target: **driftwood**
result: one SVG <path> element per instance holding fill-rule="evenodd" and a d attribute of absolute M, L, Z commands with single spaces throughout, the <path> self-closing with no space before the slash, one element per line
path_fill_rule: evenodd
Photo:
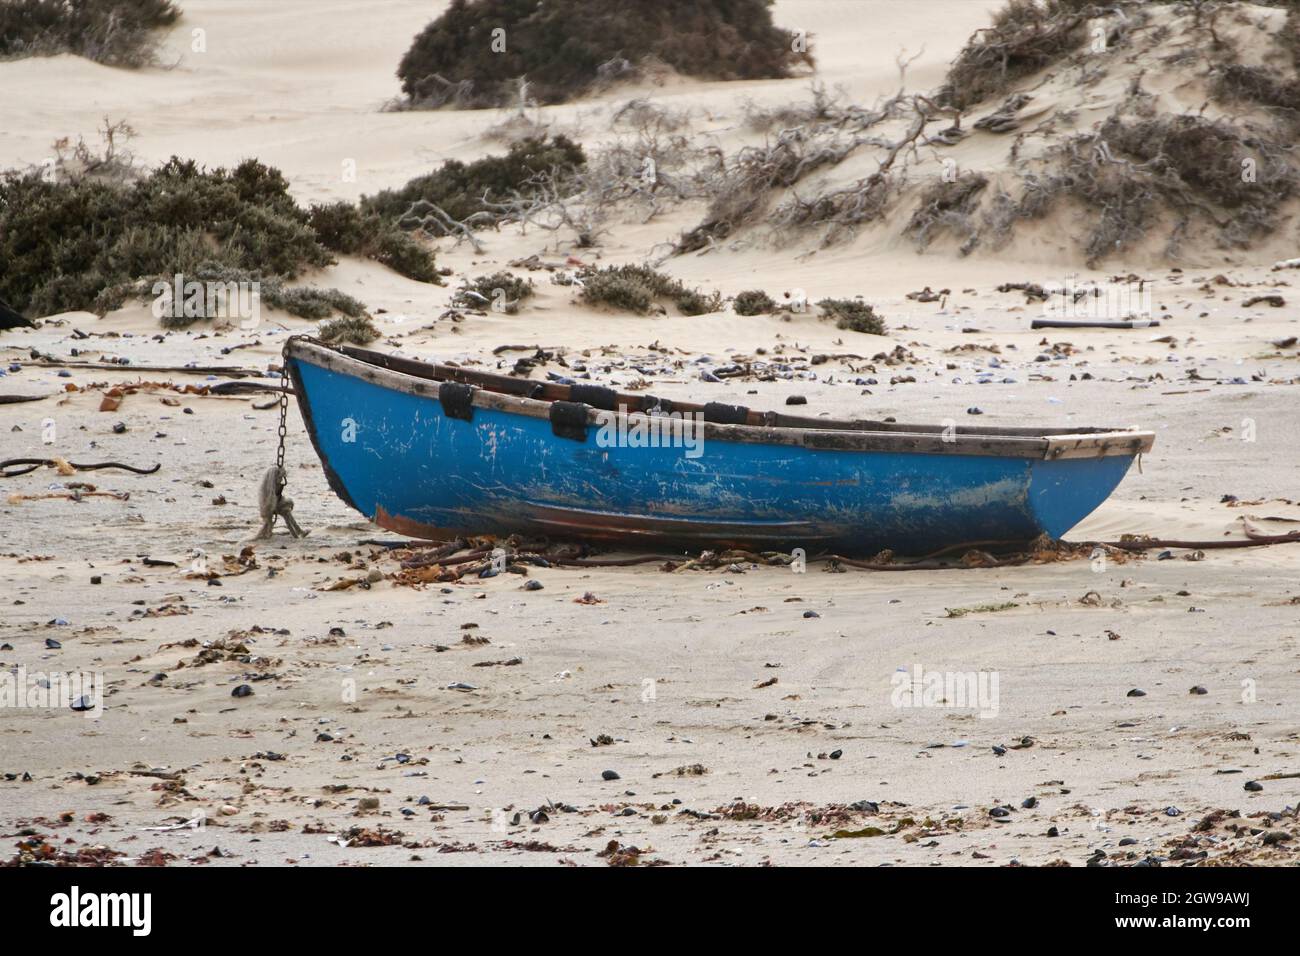
<path fill-rule="evenodd" d="M 255 377 L 253 378 L 272 377 L 271 373 L 257 369 L 216 366 L 154 366 L 124 365 L 112 363 L 74 362 L 64 361 L 42 356 L 40 360 L 33 364 L 39 367 L 102 370 L 109 370 L 121 372 L 157 372 L 205 375 L 220 375 L 234 378 Z"/>
<path fill-rule="evenodd" d="M 1159 327 L 1161 323 L 1157 320 L 1105 321 L 1075 320 L 1036 319 L 1031 321 L 1031 329 L 1060 328 L 1138 329 Z"/>

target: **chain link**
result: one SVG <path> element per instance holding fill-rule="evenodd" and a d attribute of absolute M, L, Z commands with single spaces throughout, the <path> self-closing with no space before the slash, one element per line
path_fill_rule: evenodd
<path fill-rule="evenodd" d="M 287 474 L 284 469 L 286 439 L 287 435 L 287 415 L 289 392 L 288 352 L 293 341 L 304 341 L 334 351 L 339 351 L 313 336 L 304 334 L 295 334 L 289 336 L 282 348 L 282 357 L 280 375 L 280 385 L 278 439 L 276 462 L 279 474 L 277 493 L 281 498 L 287 483 Z"/>
<path fill-rule="evenodd" d="M 288 349 L 295 336 L 290 336 L 283 347 L 280 379 L 281 389 L 279 399 L 278 443 L 276 461 L 278 481 L 277 490 L 277 497 L 282 497 L 284 489 L 287 483 L 287 474 L 284 468 L 287 427 L 288 392 L 289 375 L 288 370 Z"/>

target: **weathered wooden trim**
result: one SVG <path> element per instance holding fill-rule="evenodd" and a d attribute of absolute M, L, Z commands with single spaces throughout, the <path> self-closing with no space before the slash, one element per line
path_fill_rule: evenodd
<path fill-rule="evenodd" d="M 1066 434 L 1052 434 L 1049 430 L 1025 427 L 991 428 L 814 419 L 751 411 L 748 424 L 703 423 L 704 440 L 786 445 L 829 451 L 965 455 L 1024 458 L 1032 460 L 1133 455 L 1151 450 L 1154 432 L 1089 428 Z M 439 379 L 477 386 L 471 403 L 475 407 L 548 420 L 552 401 L 569 401 L 569 386 L 535 382 L 352 348 L 339 351 L 295 338 L 288 346 L 289 357 L 400 392 L 436 399 L 440 398 Z M 633 414 L 642 414 L 646 396 L 618 394 L 618 399 Z M 588 424 L 597 428 L 611 412 L 590 409 Z M 673 410 L 689 413 L 703 410 L 705 406 L 674 401 Z"/>

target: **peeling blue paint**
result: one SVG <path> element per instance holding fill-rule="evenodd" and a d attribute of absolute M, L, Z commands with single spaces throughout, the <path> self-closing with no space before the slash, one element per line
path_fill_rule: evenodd
<path fill-rule="evenodd" d="M 555 538 L 611 538 L 694 548 L 726 544 L 870 555 L 885 547 L 913 555 L 972 540 L 1028 540 L 1043 532 L 1059 538 L 1108 497 L 1133 460 L 1126 455 L 1050 461 L 987 456 L 823 450 L 780 445 L 705 441 L 701 457 L 688 458 L 683 448 L 597 447 L 593 432 L 586 443 L 555 437 L 548 421 L 477 407 L 472 423 L 445 417 L 437 399 L 407 394 L 311 364 L 293 360 L 310 409 L 309 428 L 336 491 L 367 517 L 399 532 L 436 536 L 434 532 L 543 534 Z M 343 441 L 343 419 L 356 422 L 354 442 Z"/>

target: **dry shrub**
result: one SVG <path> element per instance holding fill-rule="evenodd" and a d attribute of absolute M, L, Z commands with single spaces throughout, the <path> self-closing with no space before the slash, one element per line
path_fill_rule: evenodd
<path fill-rule="evenodd" d="M 812 64 L 811 55 L 796 51 L 795 35 L 773 25 L 769 0 L 546 0 L 453 0 L 448 10 L 418 35 L 397 69 L 408 103 L 429 109 L 451 103 L 464 107 L 497 106 L 520 99 L 519 78 L 528 77 L 525 97 L 547 105 L 572 100 L 607 82 L 642 76 L 661 64 L 680 74 L 715 80 L 784 78 L 800 63 Z"/>
<path fill-rule="evenodd" d="M 921 249 L 926 248 L 936 236 L 947 230 L 963 236 L 962 255 L 968 254 L 978 242 L 979 229 L 971 219 L 990 180 L 981 173 L 967 173 L 951 181 L 939 180 L 922 192 L 919 204 L 905 229 Z"/>
<path fill-rule="evenodd" d="M 773 190 L 791 187 L 815 170 L 838 163 L 860 144 L 857 139 L 844 139 L 834 132 L 827 134 L 796 127 L 783 130 L 775 141 L 761 146 L 742 149 L 733 161 L 722 167 L 706 188 L 711 197 L 704 221 L 683 235 L 675 248 L 678 253 L 696 251 L 733 234 L 740 228 L 758 219 L 766 209 Z"/>
<path fill-rule="evenodd" d="M 1079 47 L 1086 37 L 1084 22 L 1091 4 L 1075 0 L 1011 0 L 993 16 L 993 26 L 976 31 L 950 67 L 947 78 L 947 99 L 955 107 L 964 109 L 1007 91 L 1013 84 L 1059 60 Z"/>
<path fill-rule="evenodd" d="M 1043 169 L 1024 176 L 1024 187 L 1018 201 L 1003 193 L 995 196 L 984 222 L 997 243 L 1005 241 L 1016 221 L 1044 217 L 1064 197 L 1079 203 L 1088 219 L 1082 246 L 1090 264 L 1125 250 L 1146 236 L 1154 223 L 1166 217 L 1174 221 L 1166 254 L 1177 255 L 1177 245 L 1195 223 L 1215 228 L 1220 245 L 1241 247 L 1277 228 L 1282 205 L 1297 192 L 1300 181 L 1285 143 L 1275 142 L 1251 131 L 1192 115 L 1163 116 L 1127 122 L 1116 115 L 1109 118 L 1098 134 L 1077 135 L 1045 153 Z M 1255 165 L 1251 176 L 1246 160 Z"/>

